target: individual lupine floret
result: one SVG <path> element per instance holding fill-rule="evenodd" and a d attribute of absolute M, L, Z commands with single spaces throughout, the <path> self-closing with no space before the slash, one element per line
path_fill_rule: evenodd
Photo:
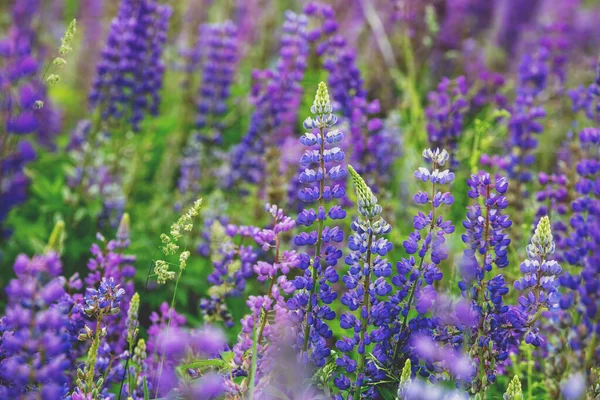
<path fill-rule="evenodd" d="M 68 378 L 65 372 L 70 364 L 66 356 L 70 349 L 68 329 L 69 321 L 68 309 L 60 306 L 60 301 L 65 294 L 65 279 L 60 276 L 62 266 L 57 253 L 50 251 L 44 255 L 36 256 L 30 259 L 23 254 L 18 256 L 14 265 L 15 279 L 11 280 L 6 289 L 8 300 L 5 315 L 0 320 L 0 398 L 38 398 L 44 400 L 50 400 L 64 397 Z"/>
<path fill-rule="evenodd" d="M 387 351 L 386 345 L 389 338 L 389 330 L 384 326 L 385 320 L 392 317 L 383 299 L 391 292 L 392 288 L 385 279 L 392 274 L 391 264 L 384 258 L 393 245 L 382 236 L 391 232 L 391 226 L 380 216 L 382 209 L 373 193 L 359 174 L 349 164 L 348 169 L 356 190 L 358 203 L 359 218 L 351 223 L 354 234 L 347 239 L 351 252 L 346 258 L 346 262 L 350 267 L 350 271 L 342 278 L 348 290 L 342 295 L 341 302 L 348 310 L 340 317 L 340 327 L 354 331 L 350 336 L 341 338 L 336 344 L 337 348 L 346 354 L 337 359 L 337 364 L 344 371 L 334 379 L 334 383 L 342 392 L 346 392 L 356 400 L 365 396 L 369 399 L 375 395 L 373 383 L 385 378 L 385 373 L 380 372 L 377 364 L 383 360 L 366 359 L 369 348 L 374 345 L 374 355 Z M 358 363 L 349 357 L 358 350 Z M 357 310 L 360 318 L 356 316 Z"/>
<path fill-rule="evenodd" d="M 343 253 L 334 246 L 343 240 L 344 234 L 338 227 L 324 226 L 327 219 L 336 220 L 345 218 L 346 212 L 336 204 L 326 211 L 326 201 L 339 200 L 346 194 L 344 188 L 335 182 L 344 180 L 346 173 L 340 164 L 344 157 L 344 153 L 337 145 L 343 138 L 343 134 L 332 129 L 338 118 L 333 114 L 327 87 L 322 81 L 319 85 L 311 111 L 315 115 L 304 120 L 304 126 L 308 131 L 301 138 L 302 144 L 308 148 L 299 162 L 305 169 L 300 175 L 300 182 L 306 186 L 297 194 L 304 203 L 318 203 L 318 210 L 310 208 L 305 209 L 298 215 L 297 224 L 311 227 L 316 221 L 317 229 L 309 232 L 303 232 L 294 238 L 294 243 L 300 247 L 314 247 L 314 252 L 301 254 L 299 268 L 304 270 L 304 274 L 295 278 L 294 283 L 297 291 L 288 302 L 289 309 L 300 315 L 303 327 L 298 337 L 297 345 L 304 359 L 313 361 L 317 366 L 322 366 L 331 352 L 325 341 L 333 335 L 325 322 L 335 319 L 335 313 L 329 305 L 338 297 L 330 285 L 338 281 L 339 277 L 334 267 Z M 332 181 L 331 186 L 325 181 Z"/>
<path fill-rule="evenodd" d="M 421 191 L 414 195 L 414 201 L 420 205 L 431 204 L 431 211 L 426 215 L 420 211 L 414 218 L 413 223 L 414 230 L 403 244 L 405 250 L 410 256 L 399 261 L 396 266 L 396 274 L 392 279 L 395 290 L 389 297 L 390 308 L 398 317 L 389 323 L 391 348 L 380 355 L 382 359 L 393 365 L 399 360 L 403 361 L 412 356 L 409 341 L 410 336 L 420 330 L 428 331 L 432 325 L 425 316 L 437 295 L 433 286 L 435 282 L 441 280 L 443 275 L 439 268 L 439 264 L 448 257 L 445 235 L 453 233 L 455 228 L 450 221 L 444 221 L 442 216 L 437 214 L 440 207 L 444 205 L 450 206 L 455 202 L 450 192 L 439 191 L 439 186 L 451 183 L 454 179 L 454 172 L 439 169 L 448 162 L 450 156 L 446 150 L 434 149 L 425 149 L 422 154 L 425 161 L 432 164 L 432 169 L 421 167 L 414 173 L 416 179 L 425 182 L 432 182 L 431 194 Z M 417 312 L 417 316 L 408 321 L 413 307 Z M 431 262 L 425 261 L 428 254 Z M 416 252 L 418 259 L 413 256 Z"/>
<path fill-rule="evenodd" d="M 560 294 L 558 290 L 559 286 L 559 277 L 563 272 L 557 261 L 550 259 L 554 253 L 555 249 L 549 217 L 545 216 L 541 218 L 532 237 L 531 242 L 527 247 L 528 259 L 521 263 L 520 270 L 525 276 L 514 283 L 514 288 L 522 292 L 519 298 L 520 307 L 527 318 L 526 326 L 527 330 L 525 338 L 526 342 L 535 346 L 540 346 L 542 340 L 534 324 L 544 310 L 556 311 L 559 307 Z"/>

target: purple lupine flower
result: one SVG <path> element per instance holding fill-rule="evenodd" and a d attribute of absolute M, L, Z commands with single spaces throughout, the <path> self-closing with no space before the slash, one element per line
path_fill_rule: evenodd
<path fill-rule="evenodd" d="M 378 100 L 367 103 L 366 99 L 361 97 L 354 97 L 352 104 L 352 111 L 349 121 L 350 138 L 352 139 L 351 152 L 352 163 L 357 166 L 357 170 L 367 181 L 376 193 L 391 183 L 393 176 L 390 172 L 395 161 L 401 154 L 401 135 L 398 118 L 391 117 L 383 120 L 375 116 L 380 113 L 380 105 Z"/>
<path fill-rule="evenodd" d="M 562 297 L 559 304 L 562 309 L 570 309 L 575 302 L 577 312 L 581 315 L 579 323 L 573 325 L 575 335 L 571 335 L 569 343 L 571 348 L 576 352 L 587 352 L 585 364 L 596 363 L 600 360 L 600 346 L 589 338 L 600 333 L 600 254 L 597 240 L 600 230 L 600 201 L 598 197 L 599 189 L 600 163 L 597 150 L 600 143 L 600 131 L 595 128 L 586 128 L 579 133 L 579 140 L 583 157 L 575 166 L 578 180 L 575 184 L 575 197 L 571 203 L 573 214 L 570 220 L 570 236 L 565 240 L 564 259 L 570 264 L 580 268 L 580 272 L 564 273 L 560 278 L 561 285 L 566 292 Z M 586 369 L 590 365 L 583 365 Z"/>
<path fill-rule="evenodd" d="M 491 71 L 484 66 L 480 66 L 476 71 L 476 82 L 473 86 L 477 88 L 476 92 L 471 96 L 471 107 L 476 110 L 486 106 L 489 104 L 495 104 L 498 109 L 507 109 L 507 100 L 505 95 L 501 91 L 505 84 L 505 78 L 502 74 Z"/>
<path fill-rule="evenodd" d="M 210 24 L 202 25 L 199 29 L 198 51 L 200 55 L 200 60 L 202 75 L 202 82 L 199 89 L 196 102 L 197 108 L 196 127 L 200 129 L 207 128 L 216 132 L 207 132 L 212 135 L 211 139 L 217 142 L 221 141 L 220 132 L 223 128 L 222 117 L 227 111 L 227 106 L 226 102 L 230 95 L 230 89 L 234 79 L 235 67 L 238 57 L 237 28 L 230 20 L 220 24 Z"/>
<path fill-rule="evenodd" d="M 335 182 L 345 179 L 345 172 L 340 165 L 344 158 L 344 154 L 337 145 L 344 137 L 336 130 L 332 129 L 338 118 L 333 114 L 326 83 L 320 82 L 311 111 L 315 117 L 308 117 L 304 122 L 304 126 L 308 131 L 302 136 L 300 141 L 307 149 L 299 162 L 305 169 L 300 175 L 299 180 L 306 186 L 297 194 L 304 203 L 318 203 L 318 209 L 306 208 L 299 215 L 296 223 L 309 227 L 317 222 L 317 229 L 307 232 L 303 232 L 294 238 L 294 245 L 301 247 L 315 247 L 314 255 L 306 253 L 301 254 L 299 268 L 304 270 L 304 274 L 295 278 L 293 282 L 297 291 L 292 298 L 288 300 L 288 309 L 298 313 L 302 321 L 302 331 L 298 336 L 296 346 L 300 349 L 303 363 L 309 360 L 318 366 L 323 366 L 331 351 L 325 341 L 333 335 L 326 322 L 335 319 L 335 313 L 329 306 L 337 296 L 330 285 L 338 281 L 339 277 L 334 267 L 343 254 L 334 244 L 343 241 L 344 233 L 337 226 L 323 226 L 326 219 L 336 220 L 345 218 L 346 212 L 337 204 L 326 210 L 324 202 L 340 199 L 345 195 L 345 189 Z"/>
<path fill-rule="evenodd" d="M 559 283 L 558 277 L 562 274 L 562 270 L 557 261 L 550 259 L 555 250 L 555 245 L 551 231 L 550 219 L 546 216 L 540 219 L 530 243 L 527 247 L 529 259 L 521 263 L 520 269 L 524 277 L 514 282 L 514 288 L 522 292 L 519 298 L 520 309 L 528 318 L 527 325 L 526 342 L 535 346 L 539 346 L 541 341 L 536 327 L 530 326 L 539 318 L 539 314 L 544 310 L 554 311 L 558 310 L 560 296 L 558 291 Z"/>
<path fill-rule="evenodd" d="M 230 21 L 220 24 L 205 24 L 200 26 L 198 34 L 199 39 L 194 51 L 198 55 L 191 57 L 190 75 L 200 69 L 202 78 L 198 91 L 198 95 L 196 99 L 197 113 L 195 124 L 199 131 L 191 134 L 183 151 L 183 156 L 180 163 L 180 175 L 178 181 L 178 188 L 182 198 L 175 207 L 179 209 L 196 198 L 200 190 L 200 183 L 203 169 L 213 169 L 215 146 L 221 144 L 224 125 L 222 120 L 227 111 L 227 105 L 239 55 L 237 32 L 237 27 Z"/>
<path fill-rule="evenodd" d="M 159 373 L 169 370 L 169 366 L 176 362 L 175 358 L 176 354 L 171 355 L 167 349 L 162 350 L 162 346 L 165 342 L 165 334 L 168 330 L 169 334 L 176 332 L 172 337 L 177 337 L 177 332 L 182 332 L 181 328 L 186 324 L 186 318 L 171 308 L 167 302 L 163 302 L 160 306 L 158 311 L 153 311 L 150 316 L 151 326 L 147 329 L 148 338 L 146 346 L 147 355 L 146 364 L 147 370 L 143 371 L 143 375 L 147 380 L 149 388 L 153 391 L 157 386 L 160 378 Z M 163 387 L 162 382 L 159 388 L 159 395 L 166 395 L 172 387 L 166 384 Z M 161 369 L 161 358 L 163 367 Z"/>
<path fill-rule="evenodd" d="M 38 74 L 42 68 L 41 49 L 33 23 L 33 19 L 41 5 L 39 0 L 30 0 L 23 2 L 15 3 L 11 8 L 12 24 L 5 37 L 0 39 L 0 86 L 2 94 L 0 98 L 0 119 L 4 132 L 17 135 L 34 134 L 39 142 L 48 147 L 52 147 L 53 137 L 60 132 L 59 116 L 47 99 L 46 88 L 40 81 Z M 8 150 L 7 138 L 3 137 L 0 142 L 0 148 L 5 155 Z M 43 102 L 43 108 L 35 107 L 38 100 Z"/>
<path fill-rule="evenodd" d="M 59 257 L 56 253 L 51 252 L 31 259 L 24 255 L 19 255 L 13 267 L 17 277 L 10 282 L 6 289 L 8 300 L 5 314 L 0 321 L 0 396 L 4 398 L 31 398 L 49 399 L 63 398 L 66 394 L 68 379 L 67 371 L 70 366 L 67 356 L 71 345 L 68 339 L 69 309 L 61 306 L 61 300 L 65 293 L 65 280 L 60 275 L 62 268 Z"/>
<path fill-rule="evenodd" d="M 400 153 L 400 131 L 393 121 L 383 121 L 376 116 L 380 113 L 380 105 L 378 100 L 368 101 L 363 79 L 357 64 L 355 51 L 340 34 L 334 11 L 330 5 L 312 2 L 307 4 L 304 10 L 315 26 L 307 34 L 308 39 L 315 47 L 324 69 L 329 72 L 328 81 L 334 107 L 348 123 L 349 140 L 345 149 L 349 152 L 349 161 L 371 186 L 374 191 L 378 192 L 379 187 L 388 184 L 389 174 L 381 171 L 387 171 Z"/>
<path fill-rule="evenodd" d="M 11 6 L 12 24 L 4 36 L 0 38 L 0 128 L 1 132 L 0 137 L 0 225 L 4 221 L 9 211 L 26 200 L 29 182 L 24 172 L 25 166 L 34 159 L 36 154 L 31 144 L 33 140 L 51 149 L 54 137 L 60 130 L 60 116 L 47 98 L 46 88 L 39 78 L 43 61 L 33 21 L 33 17 L 38 13 L 41 5 L 39 0 L 31 0 L 17 3 Z M 27 142 L 18 139 L 24 135 L 30 135 Z M 10 232 L 0 229 L 0 235 L 6 235 Z"/>
<path fill-rule="evenodd" d="M 562 252 L 565 248 L 565 240 L 568 235 L 568 224 L 561 219 L 566 217 L 567 213 L 569 212 L 571 196 L 567 187 L 568 181 L 567 175 L 563 173 L 547 174 L 541 171 L 538 175 L 538 183 L 543 188 L 536 193 L 536 199 L 539 204 L 536 213 L 536 225 L 542 217 L 547 215 L 551 220 L 551 226 L 557 250 L 558 250 L 553 256 L 559 263 L 562 259 Z"/>
<path fill-rule="evenodd" d="M 537 105 L 537 99 L 540 94 L 545 89 L 548 71 L 546 63 L 546 49 L 541 45 L 537 52 L 527 53 L 522 57 L 519 69 L 518 84 L 516 90 L 517 94 L 513 105 L 509 107 L 510 115 L 508 119 L 508 134 L 505 144 L 507 156 L 503 157 L 501 164 L 508 178 L 514 183 L 511 187 L 511 198 L 520 199 L 530 197 L 526 186 L 533 178 L 531 167 L 535 160 L 534 152 L 538 144 L 536 136 L 544 130 L 540 120 L 546 116 L 545 110 L 541 105 Z M 524 201 L 515 201 L 516 212 L 513 216 L 516 226 L 521 225 Z M 519 239 L 519 232 L 514 235 Z"/>
<path fill-rule="evenodd" d="M 199 379 L 190 380 L 185 378 L 197 376 L 197 371 L 188 371 L 189 376 L 182 378 L 177 373 L 177 367 L 189 356 L 199 359 L 210 359 L 218 356 L 220 351 L 224 350 L 226 345 L 226 338 L 222 331 L 210 326 L 206 326 L 195 332 L 172 326 L 164 327 L 156 333 L 156 341 L 158 350 L 157 357 L 164 359 L 164 365 L 156 379 L 156 385 L 158 385 L 158 393 L 161 397 L 166 396 L 172 391 L 185 398 L 197 398 L 191 397 L 195 393 L 202 393 L 201 398 L 216 398 L 225 391 L 224 377 L 215 375 L 204 376 Z M 199 392 L 202 388 L 206 392 Z"/>
<path fill-rule="evenodd" d="M 582 111 L 589 120 L 597 123 L 600 122 L 600 62 L 596 66 L 596 79 L 589 85 L 587 87 L 581 86 L 575 89 L 570 90 L 568 93 L 572 103 L 572 111 L 575 113 Z"/>
<path fill-rule="evenodd" d="M 462 236 L 462 240 L 469 247 L 465 250 L 460 271 L 461 279 L 458 285 L 463 295 L 469 302 L 470 307 L 477 317 L 474 323 L 465 326 L 460 334 L 452 339 L 452 343 L 463 343 L 469 348 L 469 352 L 477 356 L 476 375 L 471 383 L 471 392 L 476 393 L 487 390 L 487 385 L 494 382 L 499 369 L 508 356 L 509 346 L 517 343 L 513 339 L 515 333 L 504 326 L 514 313 L 509 313 L 509 307 L 504 304 L 503 297 L 508 291 L 504 276 L 493 272 L 493 267 L 503 270 L 508 264 L 508 247 L 511 241 L 506 231 L 513 223 L 503 211 L 509 206 L 505 195 L 508 189 L 507 178 L 501 177 L 491 178 L 489 173 L 482 171 L 471 175 L 467 182 L 469 188 L 468 195 L 475 203 L 467 208 L 466 219 L 462 222 L 467 231 Z M 481 374 L 485 374 L 486 380 L 480 381 Z"/>
<path fill-rule="evenodd" d="M 234 376 L 249 376 L 249 365 L 252 354 L 247 352 L 252 348 L 254 334 L 256 334 L 258 358 L 256 375 L 251 377 L 256 382 L 257 397 L 261 398 L 266 394 L 265 387 L 276 387 L 284 393 L 291 393 L 292 387 L 277 379 L 284 375 L 279 371 L 284 355 L 290 353 L 300 327 L 294 312 L 287 308 L 285 295 L 295 292 L 295 285 L 287 279 L 287 275 L 293 269 L 297 268 L 301 262 L 300 255 L 295 251 L 281 249 L 281 234 L 291 231 L 296 225 L 296 221 L 284 215 L 283 210 L 274 205 L 266 204 L 265 209 L 273 218 L 272 228 L 259 230 L 254 233 L 254 240 L 265 252 L 274 249 L 275 256 L 272 262 L 259 261 L 252 267 L 261 282 L 270 281 L 267 294 L 260 296 L 250 296 L 246 304 L 251 312 L 242 319 L 242 330 L 233 349 L 235 370 Z M 241 387 L 247 386 L 247 382 L 241 386 L 232 381 L 229 384 L 231 394 L 242 394 Z"/>
<path fill-rule="evenodd" d="M 97 66 L 97 73 L 90 96 L 90 102 L 93 107 L 99 109 L 104 119 L 125 120 L 137 131 L 140 123 L 146 114 L 157 115 L 160 100 L 159 91 L 162 85 L 164 66 L 161 59 L 166 37 L 171 8 L 151 0 L 134 1 L 130 0 L 122 0 L 118 14 L 112 21 L 105 46 L 102 52 L 102 59 Z"/>
<path fill-rule="evenodd" d="M 398 317 L 388 323 L 391 333 L 389 350 L 382 356 L 395 366 L 397 361 L 415 357 L 410 348 L 409 339 L 412 334 L 417 332 L 428 333 L 432 327 L 431 321 L 425 316 L 437 295 L 433 286 L 435 282 L 441 280 L 443 275 L 439 268 L 439 264 L 448 257 L 445 235 L 453 233 L 455 228 L 450 221 L 444 221 L 442 216 L 437 214 L 439 208 L 444 205 L 452 205 L 455 198 L 448 192 L 439 191 L 439 186 L 449 184 L 454 180 L 454 174 L 448 170 L 440 170 L 448 161 L 450 156 L 446 150 L 434 150 L 429 149 L 422 151 L 425 161 L 432 164 L 432 170 L 422 167 L 415 171 L 415 178 L 424 182 L 430 181 L 432 185 L 432 196 L 425 191 L 416 193 L 413 200 L 418 204 L 431 204 L 431 210 L 427 215 L 421 212 L 414 217 L 413 224 L 414 230 L 403 244 L 405 250 L 410 256 L 396 263 L 396 275 L 391 279 L 395 289 L 388 301 L 390 309 L 395 309 Z M 418 312 L 417 316 L 409 320 L 409 312 L 414 308 Z M 428 254 L 431 262 L 425 261 Z M 413 256 L 416 252 L 418 259 Z"/>
<path fill-rule="evenodd" d="M 341 303 L 349 309 L 340 318 L 340 327 L 352 332 L 348 337 L 344 336 L 336 342 L 338 349 L 347 354 L 336 360 L 337 364 L 344 371 L 334 379 L 334 383 L 342 392 L 346 392 L 355 399 L 360 399 L 363 395 L 370 399 L 375 395 L 374 383 L 385 378 L 386 374 L 379 369 L 377 363 L 384 365 L 387 359 L 371 360 L 366 358 L 367 346 L 374 344 L 373 354 L 386 354 L 390 332 L 385 322 L 397 317 L 383 300 L 392 291 L 392 287 L 386 280 L 392 273 L 391 265 L 385 257 L 393 245 L 382 236 L 391 232 L 391 226 L 380 215 L 382 210 L 371 190 L 353 168 L 349 166 L 349 171 L 357 191 L 359 218 L 352 222 L 351 228 L 354 233 L 347 239 L 351 252 L 346 258 L 346 264 L 350 266 L 349 272 L 342 279 L 349 290 L 341 296 Z M 358 350 L 358 362 L 349 357 Z"/>
<path fill-rule="evenodd" d="M 477 203 L 468 207 L 466 218 L 462 225 L 466 228 L 466 233 L 462 235 L 462 239 L 469 247 L 464 254 L 466 258 L 471 259 L 465 264 L 476 265 L 476 270 L 464 270 L 463 280 L 459 283 L 459 287 L 463 293 L 472 291 L 475 285 L 480 285 L 485 276 L 486 272 L 491 272 L 493 264 L 502 269 L 508 265 L 507 251 L 510 240 L 504 230 L 511 226 L 512 222 L 507 215 L 503 215 L 502 211 L 509 205 L 505 195 L 509 185 L 505 177 L 497 177 L 494 182 L 488 173 L 482 171 L 477 174 L 472 174 L 467 183 L 469 187 L 468 196 L 473 199 L 484 198 L 485 208 Z M 482 255 L 481 263 L 476 259 L 478 255 Z"/>
<path fill-rule="evenodd" d="M 210 229 L 211 233 L 211 259 L 214 269 L 207 279 L 211 286 L 208 292 L 209 297 L 200 300 L 200 308 L 205 320 L 212 322 L 223 321 L 227 327 L 232 327 L 234 322 L 225 302 L 226 298 L 240 296 L 244 293 L 246 282 L 253 274 L 253 268 L 258 256 L 256 250 L 250 245 L 243 245 L 242 241 L 248 238 L 252 239 L 259 233 L 259 228 L 247 226 L 237 226 L 230 224 L 224 227 L 218 221 L 214 221 Z M 237 235 L 239 243 L 235 244 L 234 239 Z"/>
<path fill-rule="evenodd" d="M 224 187 L 231 187 L 243 181 L 255 184 L 261 180 L 264 172 L 264 161 L 262 157 L 267 144 L 280 145 L 293 135 L 302 95 L 302 88 L 300 84 L 307 66 L 306 59 L 309 50 L 305 31 L 307 22 L 306 15 L 286 11 L 279 56 L 274 69 L 263 71 L 254 71 L 253 78 L 258 82 L 253 85 L 252 92 L 253 102 L 256 108 L 251 118 L 249 127 L 240 144 L 233 148 L 230 155 L 230 161 L 231 167 L 224 179 Z M 264 137 L 271 137 L 268 141 Z"/>
<path fill-rule="evenodd" d="M 15 206 L 22 203 L 27 199 L 29 183 L 29 178 L 25 175 L 24 168 L 28 163 L 35 159 L 36 153 L 30 142 L 24 140 L 19 142 L 15 151 L 6 157 L 0 160 L 0 202 L 3 206 L 0 206 L 0 223 L 5 220 L 10 210 Z M 7 234 L 2 228 L 0 235 Z"/>
<path fill-rule="evenodd" d="M 425 113 L 427 120 L 427 130 L 431 147 L 443 148 L 450 152 L 451 160 L 451 165 L 454 167 L 458 164 L 455 158 L 458 141 L 463 129 L 463 122 L 465 114 L 467 113 L 469 104 L 466 98 L 468 87 L 466 78 L 461 76 L 453 80 L 447 78 L 443 78 L 436 90 L 429 93 L 428 98 L 428 106 Z"/>
<path fill-rule="evenodd" d="M 135 269 L 133 265 L 135 261 L 135 256 L 125 254 L 129 240 L 129 215 L 125 214 L 122 220 L 115 240 L 106 241 L 101 235 L 97 235 L 102 244 L 102 248 L 97 244 L 93 244 L 90 250 L 93 257 L 89 261 L 87 266 L 90 272 L 84 279 L 85 284 L 91 288 L 101 285 L 103 280 L 111 281 L 119 285 L 124 294 L 120 300 L 121 308 L 127 310 L 134 291 L 133 278 L 135 274 Z M 103 319 L 107 326 L 107 336 L 112 341 L 110 350 L 114 354 L 118 355 L 124 352 L 128 347 L 126 340 L 126 312 L 110 316 L 105 316 Z"/>
<path fill-rule="evenodd" d="M 500 28 L 497 33 L 496 40 L 499 46 L 505 49 L 509 55 L 513 55 L 517 47 L 521 35 L 529 23 L 536 15 L 540 0 L 532 0 L 524 3 L 518 0 L 508 0 L 507 2 L 501 3 L 502 7 L 501 23 Z"/>
<path fill-rule="evenodd" d="M 436 363 L 442 368 L 450 373 L 452 377 L 458 381 L 470 381 L 475 372 L 471 359 L 467 355 L 463 354 L 452 346 L 440 344 L 429 337 L 424 335 L 419 335 L 414 337 L 411 341 L 412 346 L 414 346 L 416 355 L 421 359 L 428 363 Z"/>
<path fill-rule="evenodd" d="M 471 37 L 475 37 L 480 31 L 488 27 L 491 22 L 496 1 L 492 0 L 483 2 L 476 0 L 446 0 L 446 12 L 440 26 L 438 37 L 440 44 L 444 49 L 456 49 L 461 47 L 461 43 L 467 34 Z"/>
<path fill-rule="evenodd" d="M 108 158 L 104 152 L 95 152 L 95 150 L 110 143 L 110 135 L 105 131 L 99 131 L 94 135 L 92 123 L 88 120 L 80 120 L 72 131 L 69 143 L 67 147 L 70 156 L 74 164 L 73 172 L 67 177 L 67 183 L 73 190 L 81 187 L 86 195 L 92 198 L 100 197 L 102 201 L 102 208 L 98 216 L 100 226 L 107 226 L 116 228 L 125 211 L 126 201 L 123 191 L 123 175 L 111 168 Z"/>

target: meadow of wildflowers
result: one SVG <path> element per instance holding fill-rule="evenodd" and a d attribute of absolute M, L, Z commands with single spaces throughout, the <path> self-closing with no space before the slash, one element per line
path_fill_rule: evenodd
<path fill-rule="evenodd" d="M 600 28 L 599 0 L 4 0 L 0 6 L 0 288 L 0 399 L 81 400 L 189 399 L 268 400 L 600 399 Z"/>

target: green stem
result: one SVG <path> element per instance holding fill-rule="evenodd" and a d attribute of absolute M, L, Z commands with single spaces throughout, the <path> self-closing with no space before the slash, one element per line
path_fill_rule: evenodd
<path fill-rule="evenodd" d="M 88 353 L 88 369 L 86 379 L 86 391 L 91 392 L 94 381 L 95 366 L 100 342 L 101 323 L 103 317 L 101 312 L 97 321 L 95 332 L 94 339 Z"/>

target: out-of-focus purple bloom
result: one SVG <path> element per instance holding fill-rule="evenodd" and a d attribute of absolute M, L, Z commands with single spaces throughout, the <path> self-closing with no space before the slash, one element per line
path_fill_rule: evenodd
<path fill-rule="evenodd" d="M 231 86 L 234 80 L 239 55 L 237 29 L 231 21 L 219 24 L 205 24 L 200 26 L 198 34 L 198 42 L 190 57 L 189 74 L 196 74 L 199 68 L 202 77 L 196 100 L 196 106 L 197 112 L 195 124 L 198 129 L 189 136 L 180 164 L 180 175 L 178 181 L 178 188 L 182 198 L 175 207 L 180 209 L 197 198 L 201 187 L 200 182 L 207 179 L 212 175 L 206 171 L 214 171 L 215 159 L 222 155 L 216 146 L 221 144 L 224 125 L 223 120 L 228 109 L 227 103 L 230 96 Z"/>
<path fill-rule="evenodd" d="M 97 73 L 90 96 L 90 104 L 101 111 L 104 119 L 125 120 L 136 130 L 146 114 L 157 115 L 160 100 L 159 93 L 161 88 L 164 69 L 162 57 L 171 9 L 168 5 L 159 4 L 153 0 L 122 0 L 118 14 L 111 23 L 105 46 L 102 52 L 102 58 L 97 67 Z"/>
<path fill-rule="evenodd" d="M 205 319 L 212 322 L 221 321 L 228 327 L 233 327 L 233 319 L 227 308 L 225 301 L 226 297 L 234 297 L 242 295 L 246 286 L 246 282 L 253 274 L 253 267 L 256 262 L 258 255 L 255 249 L 249 245 L 235 244 L 233 239 L 239 235 L 240 241 L 246 238 L 252 239 L 261 231 L 256 227 L 228 225 L 224 227 L 216 220 L 210 228 L 211 234 L 211 259 L 214 269 L 207 279 L 212 286 L 208 293 L 209 297 L 200 300 L 200 308 Z"/>
<path fill-rule="evenodd" d="M 9 301 L 6 308 L 5 315 L 0 321 L 0 398 L 27 398 L 38 397 L 45 400 L 60 398 L 66 395 L 68 376 L 66 372 L 70 365 L 67 355 L 70 349 L 68 329 L 69 321 L 69 309 L 61 306 L 61 298 L 66 295 L 64 278 L 60 276 L 62 268 L 58 255 L 52 252 L 41 256 L 35 256 L 30 259 L 24 255 L 19 255 L 13 267 L 17 277 L 10 282 L 6 289 Z"/>
<path fill-rule="evenodd" d="M 568 377 L 566 381 L 562 384 L 561 388 L 561 392 L 565 399 L 566 400 L 578 400 L 582 399 L 585 393 L 586 387 L 586 379 L 584 374 L 580 373 L 574 373 Z"/>
<path fill-rule="evenodd" d="M 466 99 L 468 89 L 468 85 L 465 77 L 461 76 L 453 80 L 447 78 L 443 78 L 436 90 L 429 93 L 428 98 L 428 105 L 426 110 L 427 124 L 427 130 L 432 148 L 438 148 L 447 150 L 451 156 L 451 165 L 456 167 L 457 163 L 455 155 L 459 137 L 462 134 L 464 117 L 468 110 L 469 103 Z"/>
<path fill-rule="evenodd" d="M 256 81 L 252 89 L 252 94 L 255 110 L 251 117 L 250 124 L 248 130 L 240 143 L 232 149 L 230 156 L 231 167 L 223 182 L 225 187 L 231 187 L 243 181 L 255 184 L 259 182 L 264 172 L 264 161 L 262 157 L 267 145 L 280 145 L 293 134 L 298 115 L 298 110 L 301 102 L 302 90 L 301 84 L 307 65 L 306 59 L 309 49 L 305 31 L 307 22 L 306 16 L 288 11 L 285 16 L 281 41 L 280 53 L 274 69 L 254 72 L 253 77 Z"/>
<path fill-rule="evenodd" d="M 60 116 L 47 98 L 46 87 L 40 80 L 39 76 L 43 61 L 42 55 L 33 18 L 40 10 L 40 0 L 31 0 L 15 3 L 11 7 L 12 24 L 4 36 L 0 37 L 0 132 L 0 206 L 0 226 L 10 210 L 27 199 L 29 182 L 24 172 L 24 167 L 36 157 L 31 145 L 34 141 L 52 149 L 55 135 L 60 131 Z M 21 141 L 17 136 L 29 135 L 27 142 Z M 6 235 L 10 232 L 0 229 L 0 235 Z M 37 104 L 42 104 L 41 109 Z"/>

